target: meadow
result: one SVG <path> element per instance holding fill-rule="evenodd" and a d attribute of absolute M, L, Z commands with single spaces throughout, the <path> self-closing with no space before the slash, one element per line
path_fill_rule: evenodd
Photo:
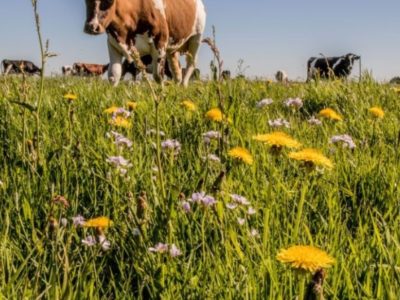
<path fill-rule="evenodd" d="M 223 82 L 195 82 L 187 89 L 171 84 L 154 90 L 161 101 L 156 104 L 147 84 L 123 84 L 116 88 L 101 80 L 86 78 L 47 78 L 44 83 L 43 101 L 37 115 L 39 79 L 9 76 L 0 78 L 0 296 L 6 299 L 293 299 L 304 292 L 312 274 L 277 260 L 278 251 L 296 245 L 314 246 L 326 252 L 335 262 L 325 270 L 324 295 L 326 299 L 398 299 L 400 295 L 400 129 L 399 90 L 376 82 L 366 75 L 361 82 L 326 81 L 285 85 L 271 82 L 236 79 Z M 318 149 L 326 160 L 300 162 L 293 153 L 308 148 Z M 283 131 L 298 142 L 287 146 L 271 141 L 264 134 Z M 319 112 L 327 107 L 337 113 L 337 117 Z M 381 108 L 385 114 L 370 112 L 372 106 Z M 348 134 L 353 144 L 349 140 L 331 137 Z"/>

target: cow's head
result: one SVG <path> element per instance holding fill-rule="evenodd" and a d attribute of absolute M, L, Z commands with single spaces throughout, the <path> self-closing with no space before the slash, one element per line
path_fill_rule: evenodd
<path fill-rule="evenodd" d="M 352 65 L 355 61 L 360 59 L 361 57 L 357 55 L 350 53 L 345 56 L 345 57 L 348 62 Z"/>
<path fill-rule="evenodd" d="M 105 32 L 112 18 L 113 10 L 114 9 L 116 0 L 86 0 L 86 10 L 87 16 L 84 28 L 84 32 L 88 34 L 95 35 L 101 34 Z"/>

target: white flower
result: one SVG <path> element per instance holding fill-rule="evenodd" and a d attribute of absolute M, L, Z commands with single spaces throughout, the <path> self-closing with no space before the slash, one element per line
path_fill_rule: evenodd
<path fill-rule="evenodd" d="M 318 126 L 322 125 L 322 121 L 318 120 L 320 119 L 315 118 L 315 116 L 312 116 L 308 121 L 308 122 L 310 125 L 314 125 Z"/>
<path fill-rule="evenodd" d="M 274 102 L 273 101 L 272 99 L 263 99 L 259 101 L 256 105 L 257 108 L 262 108 L 266 106 L 270 105 Z"/>
<path fill-rule="evenodd" d="M 103 251 L 108 251 L 111 247 L 111 242 L 106 239 L 105 234 L 104 236 L 103 234 L 98 236 L 99 243 L 101 246 Z"/>
<path fill-rule="evenodd" d="M 302 107 L 303 105 L 303 100 L 299 98 L 290 98 L 288 99 L 284 102 L 287 107 L 293 107 L 298 109 Z"/>
<path fill-rule="evenodd" d="M 146 134 L 147 135 L 155 135 L 157 132 L 157 130 L 153 129 L 151 129 L 147 131 Z M 159 136 L 163 137 L 165 136 L 165 132 L 161 131 L 159 131 Z"/>
<path fill-rule="evenodd" d="M 96 238 L 93 236 L 88 236 L 84 239 L 82 239 L 81 243 L 87 246 L 91 247 L 97 244 Z"/>
<path fill-rule="evenodd" d="M 141 234 L 141 232 L 139 228 L 134 228 L 132 232 L 133 236 L 140 236 Z"/>
<path fill-rule="evenodd" d="M 253 237 L 259 237 L 259 233 L 256 229 L 252 228 L 254 229 L 251 229 L 250 235 Z"/>
<path fill-rule="evenodd" d="M 203 160 L 208 160 L 212 162 L 215 162 L 220 163 L 221 161 L 219 157 L 217 155 L 213 154 L 208 154 L 207 157 L 203 157 Z"/>
<path fill-rule="evenodd" d="M 244 225 L 246 220 L 243 218 L 237 218 L 237 221 L 240 226 L 243 226 Z"/>
<path fill-rule="evenodd" d="M 344 148 L 349 147 L 347 148 L 352 149 L 356 148 L 356 146 L 351 136 L 350 136 L 346 134 L 342 135 L 339 135 L 333 136 L 330 140 L 331 143 L 337 143 L 342 142 Z"/>
<path fill-rule="evenodd" d="M 180 249 L 178 248 L 177 247 L 175 244 L 172 244 L 170 247 L 169 254 L 170 252 L 170 256 L 174 258 L 178 256 L 182 255 L 182 253 Z"/>
<path fill-rule="evenodd" d="M 249 215 L 253 215 L 256 214 L 256 210 L 252 207 L 249 207 L 247 211 L 248 216 Z"/>
<path fill-rule="evenodd" d="M 60 223 L 62 227 L 67 227 L 68 223 L 68 220 L 65 218 L 61 218 Z"/>
<path fill-rule="evenodd" d="M 287 120 L 280 118 L 279 118 L 275 120 L 269 120 L 268 123 L 271 127 L 283 127 L 290 128 L 290 124 Z"/>
<path fill-rule="evenodd" d="M 237 204 L 233 203 L 229 203 L 225 205 L 227 206 L 226 207 L 231 210 L 233 210 L 237 208 L 239 206 Z"/>

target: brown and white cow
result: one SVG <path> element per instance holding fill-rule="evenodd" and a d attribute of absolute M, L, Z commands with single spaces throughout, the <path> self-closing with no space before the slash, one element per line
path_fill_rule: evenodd
<path fill-rule="evenodd" d="M 157 82 L 161 82 L 163 65 L 166 58 L 175 81 L 187 86 L 195 67 L 198 51 L 205 26 L 206 14 L 202 0 L 86 0 L 87 16 L 84 31 L 89 34 L 95 35 L 107 32 L 108 36 L 108 46 L 110 61 L 108 76 L 110 81 L 116 86 L 119 82 L 122 70 L 121 62 L 124 56 L 128 62 L 132 62 L 132 44 L 137 48 L 141 56 L 148 54 L 152 55 L 153 77 Z M 187 70 L 183 78 L 179 62 L 180 54 L 186 54 Z"/>
<path fill-rule="evenodd" d="M 74 75 L 87 76 L 102 76 L 107 70 L 109 66 L 108 64 L 104 65 L 100 64 L 78 63 L 74 63 L 72 69 L 72 74 Z"/>

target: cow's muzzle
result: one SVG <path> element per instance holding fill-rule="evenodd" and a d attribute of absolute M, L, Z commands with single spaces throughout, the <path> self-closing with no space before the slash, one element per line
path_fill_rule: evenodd
<path fill-rule="evenodd" d="M 91 21 L 93 22 L 86 22 L 84 28 L 84 32 L 91 35 L 97 35 L 101 34 L 105 32 L 105 29 L 101 26 L 99 22 L 95 22 Z"/>

